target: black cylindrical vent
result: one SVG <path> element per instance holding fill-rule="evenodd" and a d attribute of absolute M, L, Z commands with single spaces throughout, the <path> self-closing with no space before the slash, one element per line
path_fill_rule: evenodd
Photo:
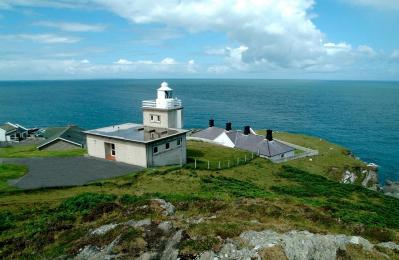
<path fill-rule="evenodd" d="M 227 122 L 226 125 L 225 130 L 228 131 L 232 130 L 232 123 L 231 122 Z"/>
<path fill-rule="evenodd" d="M 250 133 L 250 126 L 245 126 L 244 129 L 244 135 L 249 135 Z"/>
<path fill-rule="evenodd" d="M 209 121 L 209 127 L 214 127 L 214 121 L 215 120 L 211 119 Z"/>
<path fill-rule="evenodd" d="M 269 129 L 266 131 L 266 138 L 268 141 L 272 141 L 273 139 L 272 131 L 273 133 L 273 131 Z"/>

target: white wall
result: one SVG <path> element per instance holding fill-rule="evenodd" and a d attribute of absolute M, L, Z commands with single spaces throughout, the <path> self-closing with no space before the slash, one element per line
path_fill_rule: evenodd
<path fill-rule="evenodd" d="M 226 133 L 223 132 L 223 133 L 219 135 L 219 136 L 214 139 L 214 143 L 215 142 L 224 146 L 231 147 L 229 148 L 234 148 L 235 146 L 233 142 L 231 140 L 226 134 Z"/>
<path fill-rule="evenodd" d="M 0 141 L 6 141 L 6 131 L 4 129 L 0 129 Z"/>
<path fill-rule="evenodd" d="M 156 127 L 167 128 L 182 128 L 183 126 L 183 118 L 182 109 L 172 109 L 168 110 L 154 109 L 145 108 L 144 110 L 143 108 L 143 124 L 146 126 Z M 161 118 L 160 122 L 151 122 L 151 115 L 159 115 Z"/>
<path fill-rule="evenodd" d="M 166 110 L 146 109 L 144 109 L 143 112 L 143 125 L 148 126 L 155 127 L 168 128 L 169 122 L 168 115 L 168 111 Z M 159 115 L 161 118 L 160 122 L 151 122 L 151 115 Z"/>
<path fill-rule="evenodd" d="M 87 135 L 87 147 L 89 155 L 95 157 L 105 159 L 106 155 L 105 150 L 105 143 L 111 143 L 115 144 L 115 161 L 117 161 L 144 167 L 147 167 L 147 163 L 146 148 L 145 144 L 126 141 L 115 139 L 97 136 L 91 135 Z"/>
<path fill-rule="evenodd" d="M 148 166 L 152 166 L 177 165 L 181 163 L 184 164 L 186 163 L 186 134 L 176 136 L 148 144 L 147 150 L 148 158 Z M 156 145 L 158 148 L 158 152 L 156 153 L 153 152 L 153 149 Z M 166 150 L 165 143 L 169 143 L 170 148 Z M 177 140 L 180 139 L 181 141 L 180 145 L 177 145 Z"/>
<path fill-rule="evenodd" d="M 291 151 L 283 154 L 285 155 L 282 158 L 281 155 L 282 154 L 274 156 L 269 159 L 274 160 L 280 160 L 280 159 L 293 157 L 295 154 L 295 152 L 293 151 Z"/>

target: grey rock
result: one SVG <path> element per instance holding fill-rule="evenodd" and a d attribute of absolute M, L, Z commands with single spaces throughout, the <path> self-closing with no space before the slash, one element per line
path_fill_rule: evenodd
<path fill-rule="evenodd" d="M 164 232 L 166 234 L 170 233 L 171 229 L 172 231 L 173 225 L 170 221 L 163 221 L 165 222 L 161 222 L 158 226 L 158 228 Z"/>
<path fill-rule="evenodd" d="M 357 177 L 355 173 L 353 173 L 348 170 L 346 170 L 341 180 L 341 183 L 347 184 L 351 184 L 355 182 L 356 178 Z"/>
<path fill-rule="evenodd" d="M 103 235 L 112 230 L 118 226 L 118 224 L 106 224 L 108 225 L 104 225 L 90 232 L 91 235 Z"/>
<path fill-rule="evenodd" d="M 397 198 L 399 198 L 399 182 L 389 181 L 391 180 L 386 180 L 385 185 L 383 187 L 383 191 L 385 195 L 391 196 Z"/>
<path fill-rule="evenodd" d="M 393 242 L 381 242 L 383 243 L 379 243 L 377 246 L 385 248 L 392 250 L 399 251 L 399 245 Z"/>
<path fill-rule="evenodd" d="M 145 219 L 137 221 L 133 220 L 130 220 L 125 223 L 127 225 L 134 227 L 139 227 L 151 225 L 151 219 Z"/>
<path fill-rule="evenodd" d="M 178 230 L 168 242 L 162 254 L 161 259 L 164 260 L 174 260 L 178 259 L 178 254 L 179 252 L 177 246 L 180 242 L 182 238 L 182 230 Z"/>
<path fill-rule="evenodd" d="M 225 242 L 221 250 L 217 253 L 210 251 L 205 252 L 198 257 L 199 260 L 228 259 L 260 259 L 259 253 L 264 249 L 279 245 L 283 248 L 284 252 L 288 259 L 302 260 L 313 259 L 315 260 L 336 259 L 336 253 L 338 249 L 345 250 L 347 244 L 354 244 L 362 246 L 364 250 L 372 250 L 373 246 L 369 241 L 363 238 L 355 236 L 335 235 L 326 235 L 314 234 L 307 231 L 291 231 L 283 234 L 270 230 L 259 231 L 261 232 L 251 231 L 243 232 L 240 236 L 241 241 L 244 243 L 245 247 L 238 247 L 238 243 L 231 240 Z"/>
<path fill-rule="evenodd" d="M 95 246 L 89 245 L 83 248 L 83 250 L 74 258 L 77 260 L 86 260 L 107 259 L 114 259 L 118 257 L 118 255 L 116 255 L 112 254 L 112 249 L 119 243 L 120 237 L 119 235 L 115 240 L 114 240 L 108 245 L 105 248 L 101 249 Z"/>
<path fill-rule="evenodd" d="M 135 259 L 139 260 L 147 260 L 156 259 L 157 255 L 156 253 L 152 252 L 146 252 L 142 254 L 137 258 Z"/>
<path fill-rule="evenodd" d="M 155 201 L 159 203 L 161 208 L 164 208 L 163 215 L 168 216 L 173 215 L 175 213 L 175 209 L 174 205 L 162 199 L 153 199 L 153 201 Z"/>

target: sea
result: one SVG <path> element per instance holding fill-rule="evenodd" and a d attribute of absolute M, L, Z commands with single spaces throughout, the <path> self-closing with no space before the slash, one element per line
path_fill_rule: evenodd
<path fill-rule="evenodd" d="M 231 121 L 236 130 L 248 125 L 255 129 L 268 129 L 313 135 L 344 146 L 351 150 L 355 155 L 366 162 L 372 162 L 379 165 L 379 175 L 381 184 L 387 179 L 399 181 L 399 82 L 359 81 L 291 80 L 217 79 L 168 79 L 169 86 L 174 89 L 174 96 L 183 100 L 185 128 L 206 128 L 211 117 L 217 126 L 224 127 L 226 121 Z M 141 122 L 141 101 L 155 98 L 157 89 L 163 80 L 159 79 L 121 79 L 119 80 L 68 80 L 46 81 L 0 81 L 0 122 L 14 122 L 30 127 L 62 126 L 73 124 L 89 129 L 127 122 Z"/>

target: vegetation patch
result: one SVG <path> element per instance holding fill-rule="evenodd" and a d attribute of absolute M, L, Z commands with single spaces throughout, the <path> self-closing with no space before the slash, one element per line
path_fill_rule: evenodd
<path fill-rule="evenodd" d="M 192 168 L 212 170 L 224 169 L 233 167 L 245 164 L 249 162 L 257 156 L 247 151 L 236 149 L 226 147 L 205 142 L 195 141 L 191 141 L 187 143 L 187 164 L 184 166 L 187 168 Z"/>
<path fill-rule="evenodd" d="M 66 157 L 83 156 L 87 150 L 78 148 L 79 149 L 65 150 L 56 151 L 46 150 L 39 150 L 33 145 L 22 145 L 20 146 L 15 146 L 0 148 L 0 158 L 17 158 L 40 157 Z"/>
<path fill-rule="evenodd" d="M 19 178 L 26 174 L 27 171 L 27 167 L 22 165 L 8 164 L 0 164 L 0 191 L 5 192 L 16 190 L 16 188 L 9 185 L 8 182 L 9 180 Z"/>
<path fill-rule="evenodd" d="M 399 228 L 399 220 L 397 217 L 399 214 L 399 200 L 367 189 L 357 185 L 344 185 L 328 179 L 322 176 L 315 175 L 289 166 L 284 166 L 278 176 L 288 179 L 293 182 L 293 185 L 279 186 L 273 186 L 272 190 L 282 195 L 287 195 L 302 199 L 305 204 L 310 204 L 310 202 L 317 202 L 312 205 L 318 205 L 334 217 L 349 223 L 360 223 L 370 227 L 376 227 Z"/>
<path fill-rule="evenodd" d="M 202 177 L 202 191 L 212 193 L 225 193 L 235 197 L 259 198 L 266 197 L 270 196 L 270 193 L 254 184 L 250 182 L 240 180 L 233 178 L 221 176 L 216 176 L 210 175 L 212 176 Z"/>

